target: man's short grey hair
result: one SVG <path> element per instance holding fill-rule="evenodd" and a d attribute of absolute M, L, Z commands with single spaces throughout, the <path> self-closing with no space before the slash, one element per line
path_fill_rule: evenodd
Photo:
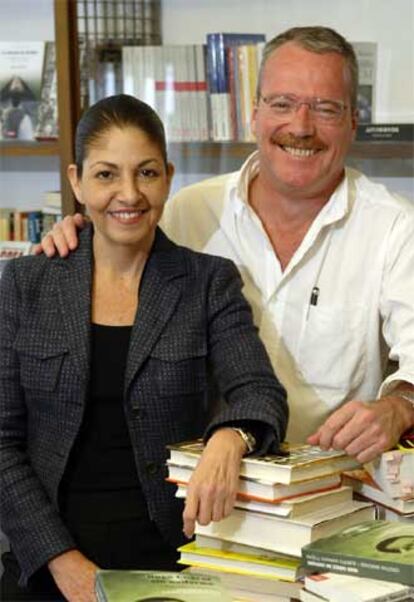
<path fill-rule="evenodd" d="M 351 108 L 356 110 L 357 102 L 358 80 L 358 64 L 353 46 L 341 35 L 331 28 L 320 26 L 310 26 L 306 27 L 298 27 L 292 28 L 276 36 L 265 45 L 259 71 L 257 86 L 257 102 L 259 101 L 261 93 L 261 86 L 264 67 L 267 61 L 276 49 L 288 42 L 293 42 L 304 49 L 319 54 L 323 54 L 331 52 L 337 53 L 344 57 L 348 69 L 350 80 L 350 90 Z"/>

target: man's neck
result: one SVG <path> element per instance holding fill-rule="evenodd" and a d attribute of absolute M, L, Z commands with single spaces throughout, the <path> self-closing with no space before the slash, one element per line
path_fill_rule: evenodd
<path fill-rule="evenodd" d="M 274 187 L 268 186 L 264 178 L 260 178 L 260 172 L 257 177 L 252 180 L 249 187 L 249 203 L 261 221 L 281 266 L 282 272 L 286 268 L 294 254 L 301 244 L 316 217 L 329 200 L 333 192 L 337 188 L 342 176 L 333 185 L 330 189 L 321 194 L 309 195 L 309 197 L 302 197 L 298 194 L 291 194 L 282 190 L 278 190 Z"/>

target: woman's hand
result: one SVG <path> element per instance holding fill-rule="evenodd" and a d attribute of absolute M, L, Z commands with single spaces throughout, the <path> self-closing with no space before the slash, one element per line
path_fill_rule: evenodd
<path fill-rule="evenodd" d="M 95 582 L 96 572 L 98 568 L 95 564 L 87 559 L 82 553 L 77 550 L 70 550 L 56 557 L 49 561 L 48 567 L 55 581 L 57 586 L 68 602 L 96 602 L 95 587 Z"/>
<path fill-rule="evenodd" d="M 241 459 L 247 450 L 244 442 L 238 433 L 230 428 L 221 428 L 214 433 L 208 441 L 196 468 L 189 482 L 184 513 L 183 514 L 184 532 L 187 537 L 193 537 L 196 519 L 201 525 L 206 525 L 212 521 L 218 521 L 228 516 L 233 508 L 237 490 Z"/>

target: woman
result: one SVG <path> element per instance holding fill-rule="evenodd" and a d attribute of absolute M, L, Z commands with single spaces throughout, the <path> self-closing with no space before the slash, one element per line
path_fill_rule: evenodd
<path fill-rule="evenodd" d="M 241 282 L 236 269 L 228 260 L 199 254 L 175 245 L 157 228 L 173 175 L 173 166 L 168 162 L 163 126 L 153 109 L 132 97 L 121 95 L 102 100 L 88 110 L 81 119 L 76 134 L 76 164 L 69 166 L 68 174 L 76 199 L 85 206 L 92 221 L 82 234 L 79 249 L 68 258 L 27 257 L 10 263 L 5 269 L 0 289 L 0 387 L 1 421 L 2 527 L 11 542 L 12 555 L 7 557 L 3 587 L 13 588 L 18 571 L 14 556 L 21 570 L 20 580 L 28 599 L 59 599 L 59 591 L 68 601 L 94 601 L 95 568 L 175 569 L 176 547 L 188 536 L 193 534 L 195 519 L 204 524 L 228 515 L 233 505 L 240 461 L 250 440 L 255 439 L 258 453 L 275 448 L 284 436 L 287 418 L 285 392 L 275 378 L 252 322 L 250 310 L 241 293 Z M 166 444 L 204 436 L 206 448 L 190 483 L 185 510 L 174 496 L 175 487 L 165 481 Z M 207 400 L 212 375 L 225 402 L 213 416 Z"/>

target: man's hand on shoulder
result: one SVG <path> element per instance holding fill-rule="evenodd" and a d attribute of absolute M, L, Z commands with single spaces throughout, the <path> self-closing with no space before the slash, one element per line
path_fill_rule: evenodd
<path fill-rule="evenodd" d="M 78 244 L 78 229 L 82 229 L 85 225 L 86 221 L 82 214 L 77 213 L 72 216 L 67 216 L 61 221 L 56 223 L 50 232 L 43 236 L 41 243 L 34 247 L 34 253 L 37 254 L 45 253 L 49 257 L 53 257 L 57 251 L 61 257 L 66 257 L 71 251 L 75 250 Z"/>
<path fill-rule="evenodd" d="M 307 439 L 308 443 L 319 446 L 323 449 L 329 449 L 344 450 L 347 454 L 356 458 L 358 462 L 363 463 L 373 460 L 383 452 L 395 446 L 402 434 L 414 424 L 414 408 L 408 401 L 398 396 L 398 390 L 391 395 L 386 396 L 372 402 L 365 402 L 354 400 L 348 402 L 334 412 L 316 432 Z"/>

